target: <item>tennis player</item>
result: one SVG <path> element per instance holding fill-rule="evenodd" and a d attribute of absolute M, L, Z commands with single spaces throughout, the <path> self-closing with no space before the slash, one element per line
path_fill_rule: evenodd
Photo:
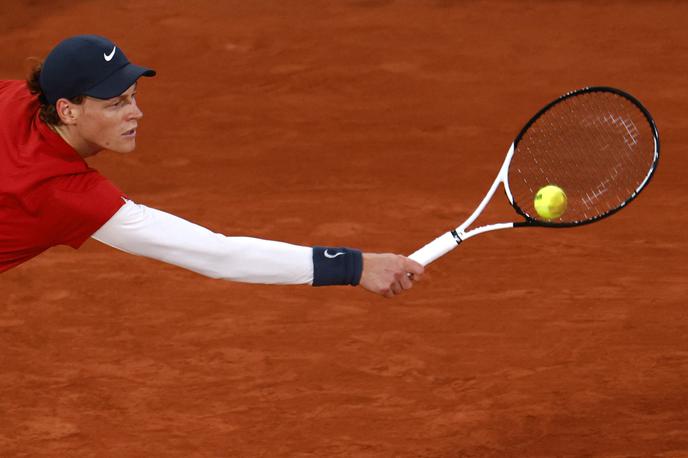
<path fill-rule="evenodd" d="M 136 203 L 96 170 L 88 166 L 85 159 L 104 150 L 127 154 L 135 149 L 138 123 L 143 115 L 136 102 L 136 88 L 139 77 L 154 77 L 155 71 L 130 63 L 123 51 L 107 38 L 94 35 L 78 35 L 60 42 L 34 71 L 27 81 L 0 81 L 0 205 L 0 273 L 36 256 L 52 246 L 65 245 L 78 248 L 90 237 L 117 249 L 179 266 L 209 277 L 243 282 L 271 284 L 360 285 L 370 291 L 390 297 L 410 288 L 423 272 L 421 265 L 401 255 L 362 253 L 356 249 L 337 247 L 308 247 L 248 237 L 227 237 L 165 212 Z"/>

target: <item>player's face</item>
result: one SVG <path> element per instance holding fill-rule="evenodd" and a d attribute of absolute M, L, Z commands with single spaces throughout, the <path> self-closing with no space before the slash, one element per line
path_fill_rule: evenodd
<path fill-rule="evenodd" d="M 126 153 L 133 151 L 136 145 L 136 137 L 138 122 L 143 115 L 137 104 L 135 97 L 136 93 L 136 83 L 119 96 L 111 99 L 103 100 L 86 97 L 81 107 L 81 112 L 77 124 L 78 133 L 82 141 L 88 145 L 90 150 L 97 151 L 103 149 L 107 149 L 115 152 Z"/>

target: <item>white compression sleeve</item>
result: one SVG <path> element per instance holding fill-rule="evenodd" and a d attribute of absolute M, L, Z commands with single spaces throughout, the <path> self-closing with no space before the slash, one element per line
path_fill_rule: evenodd
<path fill-rule="evenodd" d="M 252 283 L 279 284 L 308 284 L 313 282 L 313 269 L 312 248 L 279 242 L 246 237 L 227 237 L 173 215 L 128 201 L 116 214 L 92 236 L 95 240 L 126 252 L 155 259 L 185 268 L 209 277 Z"/>

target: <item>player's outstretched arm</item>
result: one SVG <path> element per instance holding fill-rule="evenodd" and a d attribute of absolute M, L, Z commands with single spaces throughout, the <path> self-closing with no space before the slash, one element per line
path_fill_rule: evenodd
<path fill-rule="evenodd" d="M 359 285 L 372 292 L 389 297 L 399 294 L 405 290 L 409 289 L 413 286 L 413 282 L 419 280 L 423 273 L 424 269 L 422 265 L 410 259 L 400 255 L 390 254 L 363 253 L 363 270 Z"/>
<path fill-rule="evenodd" d="M 127 200 L 115 215 L 91 237 L 97 240 L 125 252 L 158 260 L 185 268 L 209 277 L 251 283 L 278 284 L 310 284 L 314 286 L 345 285 L 361 285 L 366 289 L 389 297 L 411 287 L 412 281 L 409 274 L 420 275 L 423 267 L 402 256 L 387 254 L 363 254 L 358 250 L 346 248 L 298 246 L 281 242 L 245 237 L 227 237 L 173 215 Z"/>

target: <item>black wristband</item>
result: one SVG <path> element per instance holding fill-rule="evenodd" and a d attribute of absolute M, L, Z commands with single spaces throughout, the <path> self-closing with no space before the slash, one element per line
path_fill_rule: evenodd
<path fill-rule="evenodd" d="M 363 261 L 361 251 L 347 248 L 319 247 L 313 247 L 313 266 L 314 270 L 313 281 L 313 286 L 344 285 L 350 285 L 355 286 L 359 284 L 363 268 Z"/>

